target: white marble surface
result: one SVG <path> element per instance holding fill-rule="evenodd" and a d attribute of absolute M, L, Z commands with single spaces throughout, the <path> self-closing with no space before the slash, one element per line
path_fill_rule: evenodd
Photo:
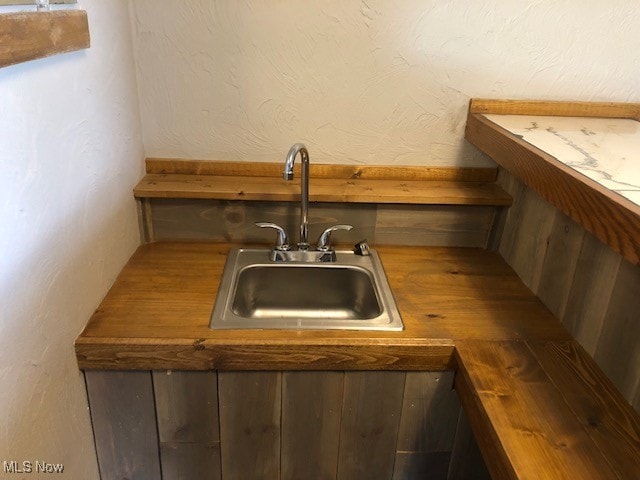
<path fill-rule="evenodd" d="M 629 119 L 617 119 L 574 117 L 506 115 L 486 114 L 487 118 L 536 147 L 544 151 L 589 178 L 640 205 L 640 122 Z"/>

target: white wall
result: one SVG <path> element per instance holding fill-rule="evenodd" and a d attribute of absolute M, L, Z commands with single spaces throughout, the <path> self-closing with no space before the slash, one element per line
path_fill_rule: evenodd
<path fill-rule="evenodd" d="M 294 141 L 306 142 L 313 162 L 389 164 L 468 165 L 486 164 L 487 160 L 462 140 L 469 97 L 639 101 L 640 8 L 636 0 L 618 0 L 614 3 L 592 0 L 515 0 L 511 2 L 454 0 L 365 0 L 361 2 L 340 0 L 164 0 L 160 8 L 157 0 L 131 0 L 135 19 L 133 23 L 145 147 L 147 155 L 217 159 L 280 160 Z"/>
<path fill-rule="evenodd" d="M 55 477 L 74 480 L 99 478 L 84 384 L 75 359 L 73 342 L 139 241 L 133 187 L 142 174 L 143 152 L 136 83 L 131 43 L 129 11 L 126 0 L 81 0 L 81 7 L 88 11 L 92 47 L 88 49 L 0 69 L 0 469 L 2 460 L 63 462 L 66 473 Z"/>

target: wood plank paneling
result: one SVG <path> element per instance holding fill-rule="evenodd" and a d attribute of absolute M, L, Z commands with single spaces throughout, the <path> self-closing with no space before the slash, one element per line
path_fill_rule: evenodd
<path fill-rule="evenodd" d="M 512 267 L 527 286 L 536 292 L 542 273 L 548 238 L 553 224 L 553 207 L 532 191 L 528 189 L 524 189 L 508 215 L 499 252 Z"/>
<path fill-rule="evenodd" d="M 554 209 L 553 220 L 545 251 L 541 277 L 536 291 L 539 297 L 557 318 L 562 319 L 564 315 L 574 275 L 585 233 L 585 230 L 559 211 Z"/>
<path fill-rule="evenodd" d="M 162 463 L 162 480 L 212 480 L 221 478 L 220 463 L 220 443 L 215 443 L 211 444 L 195 443 L 173 442 L 163 442 L 160 447 Z"/>
<path fill-rule="evenodd" d="M 403 398 L 402 412 L 397 446 L 397 450 L 403 452 L 437 452 L 452 451 L 453 438 L 460 408 L 453 386 L 453 371 L 447 372 L 407 372 Z"/>
<path fill-rule="evenodd" d="M 424 206 L 402 205 L 396 206 L 378 205 L 374 241 L 378 244 L 390 245 L 437 246 L 486 247 L 489 231 L 493 217 L 494 207 L 471 206 L 463 207 L 441 206 Z"/>
<path fill-rule="evenodd" d="M 222 474 L 223 480 L 243 480 L 255 478 L 274 479 L 280 478 L 280 447 L 281 437 L 280 433 L 281 411 L 281 372 L 218 372 L 219 403 Z"/>
<path fill-rule="evenodd" d="M 479 247 L 485 247 L 493 218 L 494 207 L 471 206 L 463 207 L 441 206 L 392 206 L 368 204 L 350 204 L 346 206 L 338 204 L 321 203 L 311 206 L 309 213 L 309 224 L 310 238 L 314 241 L 327 226 L 338 224 L 352 224 L 355 228 L 349 232 L 339 232 L 334 241 L 349 245 L 366 238 L 371 244 Z M 214 241 L 271 244 L 274 240 L 274 232 L 255 227 L 256 221 L 271 221 L 283 226 L 290 236 L 290 241 L 297 241 L 299 226 L 299 207 L 295 204 L 283 202 L 255 202 L 183 199 L 147 199 L 151 204 L 153 223 L 147 230 L 153 231 L 155 240 L 210 240 Z"/>
<path fill-rule="evenodd" d="M 85 376 L 99 466 L 102 480 L 158 480 L 160 476 L 160 463 L 151 372 L 146 371 L 136 372 L 86 371 Z"/>
<path fill-rule="evenodd" d="M 194 478 L 212 480 L 221 479 L 217 383 L 217 376 L 216 372 L 154 371 L 153 375 L 157 420 L 161 450 L 161 462 L 164 480 L 190 479 Z"/>
<path fill-rule="evenodd" d="M 402 410 L 396 448 L 397 452 L 394 468 L 393 479 L 418 479 L 426 476 L 433 479 L 446 479 L 451 451 L 460 409 L 456 394 L 453 390 L 453 372 L 407 372 L 404 390 Z"/>
<path fill-rule="evenodd" d="M 450 457 L 450 452 L 398 452 L 396 456 L 392 480 L 446 480 Z"/>
<path fill-rule="evenodd" d="M 448 480 L 490 480 L 491 478 L 485 464 L 465 412 L 461 408 L 456 429 L 447 477 Z"/>
<path fill-rule="evenodd" d="M 309 171 L 310 178 L 401 180 L 444 181 L 493 182 L 496 177 L 496 168 L 489 168 L 431 167 L 425 166 L 348 165 L 328 164 L 321 164 L 310 162 Z M 146 173 L 167 174 L 212 175 L 219 176 L 252 176 L 282 178 L 284 155 L 281 162 L 272 163 L 268 162 L 229 161 L 184 159 L 146 158 Z M 294 175 L 299 178 L 301 168 L 298 162 L 294 166 Z"/>
<path fill-rule="evenodd" d="M 589 233 L 585 232 L 580 252 L 575 269 L 566 307 L 562 321 L 572 334 L 591 355 L 595 354 L 602 327 L 622 258 Z"/>
<path fill-rule="evenodd" d="M 607 311 L 595 355 L 595 359 L 602 368 L 626 397 L 628 401 L 632 401 L 640 387 L 640 268 L 623 260 L 620 266 Z"/>
<path fill-rule="evenodd" d="M 62 11 L 34 12 L 27 12 L 0 14 L 0 67 L 11 65 L 61 53 L 90 48 L 90 40 L 86 10 L 64 10 Z"/>
<path fill-rule="evenodd" d="M 305 480 L 311 477 L 318 480 L 332 480 L 336 478 L 337 473 L 342 401 L 343 396 L 344 372 L 283 372 L 282 411 L 282 431 L 281 478 L 291 480 Z"/>
<path fill-rule="evenodd" d="M 395 450 L 402 407 L 403 388 L 405 380 L 405 372 L 345 372 L 345 379 L 338 467 L 338 480 L 387 480 L 392 477 L 395 458 Z"/>
<path fill-rule="evenodd" d="M 310 202 L 373 203 L 439 205 L 511 205 L 511 198 L 493 183 L 441 181 L 389 180 L 347 180 L 319 178 L 311 182 L 309 196 Z M 231 200 L 278 201 L 296 202 L 300 201 L 300 186 L 298 182 L 285 181 L 281 178 L 263 177 L 166 174 L 147 174 L 134 189 L 135 197 L 162 198 L 187 198 Z"/>
<path fill-rule="evenodd" d="M 530 270 L 522 267 L 518 257 L 514 260 L 511 248 L 516 243 L 523 223 L 531 221 L 553 226 L 548 235 L 534 234 L 530 241 L 519 246 L 521 259 L 528 259 L 528 265 L 542 265 L 540 280 L 532 283 L 532 289 L 555 315 L 559 317 L 587 352 L 595 356 L 598 363 L 622 391 L 629 402 L 633 403 L 637 391 L 640 387 L 640 350 L 635 339 L 640 336 L 640 298 L 637 294 L 639 287 L 640 268 L 626 261 L 618 254 L 548 203 L 542 200 L 533 202 L 539 206 L 535 213 L 523 213 L 523 203 L 533 195 L 532 191 L 508 173 L 500 169 L 499 182 L 514 198 L 514 205 L 507 217 L 500 248 L 505 258 L 518 273 L 528 277 Z M 525 226 L 530 231 L 536 228 Z"/>
<path fill-rule="evenodd" d="M 273 222 L 283 226 L 288 233 L 290 242 L 294 243 L 298 241 L 300 220 L 299 204 L 282 202 L 256 202 L 182 199 L 151 199 L 152 208 L 153 228 L 156 240 L 209 240 L 223 242 L 257 243 L 271 245 L 275 243 L 275 231 L 256 227 L 254 222 L 263 221 Z M 339 232 L 335 237 L 335 242 L 352 244 L 364 238 L 373 241 L 375 232 L 376 206 L 368 204 L 351 204 L 347 207 L 339 204 L 313 204 L 309 210 L 309 237 L 313 244 L 326 227 L 337 224 L 352 224 L 355 228 L 349 232 Z"/>

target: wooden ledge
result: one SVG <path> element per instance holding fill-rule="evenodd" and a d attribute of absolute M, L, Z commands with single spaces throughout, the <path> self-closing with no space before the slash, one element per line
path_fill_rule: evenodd
<path fill-rule="evenodd" d="M 589 117 L 614 118 L 628 118 L 640 121 L 640 104 L 630 103 L 604 102 L 578 102 L 556 101 L 510 100 L 481 99 L 471 99 L 469 113 L 473 114 L 529 115 L 552 116 Z"/>
<path fill-rule="evenodd" d="M 309 170 L 310 178 L 325 178 L 349 180 L 396 180 L 435 181 L 453 181 L 486 183 L 495 181 L 497 176 L 497 168 L 473 167 L 444 167 L 357 165 L 318 164 L 311 162 Z M 147 158 L 145 162 L 146 166 L 146 173 L 227 176 L 266 177 L 278 179 L 282 177 L 283 163 L 262 162 L 201 160 L 166 158 Z M 294 174 L 297 178 L 300 174 L 300 165 L 297 161 L 294 167 Z"/>
<path fill-rule="evenodd" d="M 465 138 L 493 159 L 528 186 L 633 264 L 640 264 L 640 206 L 590 179 L 543 151 L 486 118 L 483 113 L 492 113 L 520 115 L 584 116 L 610 118 L 640 119 L 640 104 L 601 104 L 554 102 L 528 102 L 472 100 L 466 126 Z"/>
<path fill-rule="evenodd" d="M 373 167 L 334 165 L 311 165 L 310 202 L 447 205 L 481 205 L 504 206 L 511 204 L 512 198 L 494 183 L 496 170 L 483 168 Z M 241 162 L 221 162 L 190 160 L 147 159 L 147 174 L 133 190 L 137 198 L 185 198 L 231 200 L 299 201 L 300 194 L 299 180 L 289 182 L 281 179 L 282 165 L 273 163 Z"/>
<path fill-rule="evenodd" d="M 574 341 L 560 342 L 470 342 L 457 342 L 455 354 L 459 367 L 455 380 L 455 387 L 468 418 L 493 479 L 549 478 L 604 479 L 623 479 L 640 478 L 640 418 L 581 346 Z"/>
<path fill-rule="evenodd" d="M 318 178 L 311 181 L 309 199 L 313 202 L 327 202 L 399 204 L 452 205 L 496 205 L 503 206 L 512 204 L 512 198 L 496 184 L 489 184 L 465 182 L 406 181 L 390 180 L 346 180 Z M 300 187 L 298 182 L 288 182 L 276 177 L 257 177 L 245 176 L 239 177 L 203 175 L 158 174 L 147 174 L 134 189 L 135 196 L 139 198 L 183 198 L 235 200 L 290 201 L 300 201 Z"/>
<path fill-rule="evenodd" d="M 37 12 L 27 12 L 4 14 L 0 14 L 0 67 L 2 67 L 56 54 L 89 48 L 90 40 L 87 15 L 86 11 L 80 10 L 65 10 L 63 11 Z"/>

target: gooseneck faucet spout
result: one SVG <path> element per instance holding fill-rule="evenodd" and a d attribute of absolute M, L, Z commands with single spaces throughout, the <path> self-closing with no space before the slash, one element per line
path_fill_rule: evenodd
<path fill-rule="evenodd" d="M 308 190 L 309 178 L 309 156 L 306 148 L 302 143 L 297 143 L 292 146 L 287 155 L 283 175 L 284 180 L 290 180 L 294 179 L 293 168 L 296 156 L 299 152 L 302 160 L 301 191 L 301 205 L 300 228 L 300 239 L 298 245 L 299 250 L 309 250 L 308 233 L 308 208 L 309 194 Z"/>

